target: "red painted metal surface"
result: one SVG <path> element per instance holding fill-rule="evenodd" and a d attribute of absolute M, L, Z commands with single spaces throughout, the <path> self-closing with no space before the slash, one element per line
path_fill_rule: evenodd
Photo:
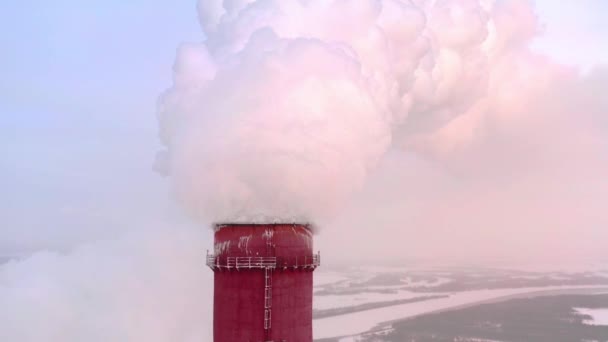
<path fill-rule="evenodd" d="M 214 342 L 262 342 L 266 341 L 312 342 L 312 309 L 313 277 L 312 272 L 318 264 L 318 259 L 314 259 L 312 247 L 312 233 L 307 225 L 299 224 L 222 224 L 216 226 L 214 255 L 212 260 L 214 273 Z M 265 260 L 264 267 L 258 260 Z M 275 265 L 267 260 L 276 260 Z M 241 265 L 238 269 L 234 265 Z"/>

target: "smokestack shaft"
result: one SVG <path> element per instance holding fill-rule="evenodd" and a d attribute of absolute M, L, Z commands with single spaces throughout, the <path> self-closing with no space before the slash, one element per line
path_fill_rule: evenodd
<path fill-rule="evenodd" d="M 302 224 L 217 224 L 215 234 L 215 253 L 208 256 L 207 263 L 214 271 L 214 342 L 271 341 L 290 341 L 305 342 L 312 341 L 312 309 L 313 277 L 312 272 L 320 264 L 319 255 L 313 255 L 312 233 L 308 225 Z"/>

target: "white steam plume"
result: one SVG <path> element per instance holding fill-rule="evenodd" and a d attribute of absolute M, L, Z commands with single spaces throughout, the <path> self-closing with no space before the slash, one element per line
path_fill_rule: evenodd
<path fill-rule="evenodd" d="M 159 160 L 172 176 L 178 197 L 199 218 L 218 221 L 316 220 L 328 217 L 365 182 L 366 176 L 391 145 L 394 130 L 432 130 L 467 109 L 486 87 L 488 55 L 496 50 L 489 39 L 490 9 L 477 1 L 416 2 L 392 0 L 340 1 L 205 1 L 199 2 L 199 14 L 207 38 L 205 42 L 180 46 L 175 64 L 174 85 L 160 98 L 159 115 L 161 138 L 168 150 Z"/>

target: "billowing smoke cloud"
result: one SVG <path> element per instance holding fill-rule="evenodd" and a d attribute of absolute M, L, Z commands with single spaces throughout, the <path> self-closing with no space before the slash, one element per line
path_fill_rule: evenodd
<path fill-rule="evenodd" d="M 471 260 L 488 254 L 509 260 L 515 250 L 526 249 L 525 259 L 552 250 L 566 250 L 595 257 L 603 252 L 595 242 L 604 239 L 606 216 L 600 208 L 608 198 L 608 189 L 601 175 L 608 171 L 606 157 L 606 103 L 598 92 L 608 81 L 600 70 L 583 76 L 578 70 L 558 64 L 529 48 L 542 29 L 529 0 L 493 1 L 464 0 L 432 1 L 361 1 L 200 1 L 199 14 L 207 38 L 203 43 L 182 45 L 176 58 L 174 86 L 161 96 L 159 115 L 162 140 L 167 147 L 160 164 L 171 175 L 177 196 L 199 219 L 217 221 L 249 221 L 308 220 L 324 222 L 338 212 L 326 236 L 328 242 L 350 236 L 355 246 L 364 241 L 370 255 L 402 254 L 404 241 L 412 234 L 418 238 L 407 252 L 425 255 L 456 255 Z M 376 234 L 390 231 L 396 246 L 387 249 L 385 243 L 371 244 Z M 454 246 L 478 242 L 465 253 Z M 445 236 L 445 243 L 437 243 L 436 236 Z"/>
<path fill-rule="evenodd" d="M 177 195 L 194 214 L 207 220 L 234 221 L 316 220 L 328 217 L 363 185 L 368 173 L 391 146 L 395 130 L 411 131 L 436 129 L 468 108 L 487 88 L 489 55 L 506 45 L 490 18 L 492 9 L 475 1 L 421 2 L 368 0 L 364 1 L 201 1 L 198 9 L 207 39 L 204 43 L 183 45 L 178 52 L 173 86 L 160 98 L 159 115 L 162 140 L 169 150 L 159 159 L 173 179 Z"/>
<path fill-rule="evenodd" d="M 425 259 L 495 265 L 499 263 L 519 265 L 594 262 L 608 258 L 604 245 L 608 238 L 608 216 L 603 208 L 608 200 L 608 183 L 604 177 L 608 172 L 608 104 L 600 90 L 608 85 L 608 73 L 602 67 L 583 73 L 574 68 L 560 65 L 533 51 L 529 44 L 539 32 L 539 25 L 531 6 L 526 1 L 501 1 L 492 5 L 486 13 L 488 33 L 481 47 L 481 62 L 472 68 L 469 50 L 443 49 L 456 56 L 450 64 L 450 79 L 455 86 L 444 99 L 431 98 L 430 105 L 413 107 L 405 124 L 394 131 L 393 148 L 371 176 L 363 193 L 334 225 L 337 229 L 328 230 L 321 242 L 339 241 L 378 258 L 410 256 Z M 430 27 L 437 12 L 432 9 L 428 14 Z M 440 88 L 434 88 L 436 97 Z M 431 119 L 432 126 L 424 122 Z"/>

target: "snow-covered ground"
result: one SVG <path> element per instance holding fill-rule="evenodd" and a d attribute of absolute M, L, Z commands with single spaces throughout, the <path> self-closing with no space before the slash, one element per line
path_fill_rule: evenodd
<path fill-rule="evenodd" d="M 366 266 L 341 272 L 333 271 L 316 271 L 314 277 L 314 286 L 316 291 L 326 290 L 323 295 L 315 294 L 313 306 L 315 310 L 323 310 L 349 307 L 378 302 L 386 302 L 440 295 L 445 295 L 445 293 L 425 292 L 415 292 L 404 288 L 407 287 L 431 287 L 441 285 L 452 280 L 448 278 L 436 278 L 432 281 L 421 280 L 415 281 L 408 277 L 403 277 L 397 285 L 369 285 L 365 283 L 381 274 L 399 274 L 407 272 L 403 267 L 372 267 Z"/>
<path fill-rule="evenodd" d="M 574 310 L 581 314 L 590 316 L 593 318 L 588 320 L 584 320 L 583 323 L 589 325 L 595 325 L 608 326 L 608 309 L 600 309 L 578 308 L 574 308 Z"/>
<path fill-rule="evenodd" d="M 313 306 L 315 310 L 324 310 L 328 309 L 349 307 L 359 305 L 377 302 L 385 302 L 399 300 L 410 299 L 418 297 L 424 297 L 434 295 L 445 295 L 442 293 L 425 293 L 413 292 L 405 290 L 397 290 L 393 293 L 364 292 L 352 295 L 331 295 L 315 296 L 314 299 Z M 383 287 L 375 287 L 370 290 L 375 288 L 379 290 Z"/>
<path fill-rule="evenodd" d="M 594 269 L 584 272 L 553 271 L 539 272 L 512 270 L 469 268 L 421 267 L 360 266 L 340 269 L 317 270 L 314 275 L 315 294 L 313 307 L 317 311 L 341 309 L 336 316 L 325 317 L 320 313 L 319 318 L 314 320 L 314 339 L 344 336 L 352 336 L 346 341 L 355 341 L 357 335 L 371 330 L 390 329 L 390 322 L 424 314 L 511 298 L 515 296 L 534 296 L 553 293 L 557 290 L 567 290 L 576 293 L 597 289 L 593 291 L 607 293 L 608 283 L 601 278 L 606 276 L 605 270 Z M 400 304 L 390 304 L 395 301 L 426 297 L 428 296 L 449 296 L 441 298 L 434 298 Z M 386 306 L 363 309 L 357 305 L 386 302 Z"/>
<path fill-rule="evenodd" d="M 327 272 L 319 271 L 315 272 L 313 276 L 314 286 L 317 287 L 326 285 L 340 282 L 348 279 L 349 278 L 342 273 L 334 272 Z"/>
<path fill-rule="evenodd" d="M 540 295 L 544 292 L 563 291 L 571 291 L 595 289 L 601 292 L 606 292 L 606 286 L 559 286 L 537 287 L 506 289 L 483 290 L 456 292 L 447 297 L 419 302 L 390 306 L 336 316 L 313 320 L 314 330 L 314 338 L 317 339 L 344 336 L 352 336 L 367 332 L 379 326 L 390 327 L 390 321 L 451 309 L 467 306 L 484 302 L 510 298 L 514 296 L 530 294 L 532 296 Z"/>
<path fill-rule="evenodd" d="M 446 284 L 452 281 L 452 279 L 450 278 L 442 277 L 436 278 L 431 281 L 425 280 L 414 280 L 410 277 L 407 277 L 400 280 L 405 284 L 405 285 L 413 287 L 435 287 L 441 285 Z"/>

